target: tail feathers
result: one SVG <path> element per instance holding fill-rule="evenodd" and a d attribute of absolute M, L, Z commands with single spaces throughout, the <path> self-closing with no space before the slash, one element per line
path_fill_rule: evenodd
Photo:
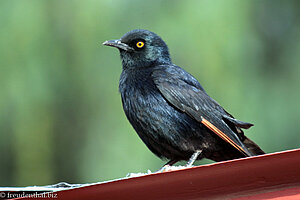
<path fill-rule="evenodd" d="M 251 153 L 255 155 L 261 155 L 266 153 L 255 143 L 248 138 L 246 136 L 245 139 L 243 142 L 244 144 Z"/>

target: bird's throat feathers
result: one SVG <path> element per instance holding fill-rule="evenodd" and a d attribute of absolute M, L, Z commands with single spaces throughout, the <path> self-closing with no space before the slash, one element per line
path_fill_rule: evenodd
<path fill-rule="evenodd" d="M 169 54 L 168 49 L 158 48 L 154 48 L 148 47 L 150 48 L 145 51 L 147 52 L 129 52 L 122 50 L 120 50 L 120 55 L 122 62 L 123 69 L 136 68 L 141 68 L 160 65 L 168 64 L 172 64 L 171 59 Z"/>

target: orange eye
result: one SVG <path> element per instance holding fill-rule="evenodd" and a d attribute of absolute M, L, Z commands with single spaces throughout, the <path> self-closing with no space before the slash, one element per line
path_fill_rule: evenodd
<path fill-rule="evenodd" d="M 144 42 L 140 41 L 136 43 L 136 45 L 138 48 L 142 48 L 144 46 Z"/>

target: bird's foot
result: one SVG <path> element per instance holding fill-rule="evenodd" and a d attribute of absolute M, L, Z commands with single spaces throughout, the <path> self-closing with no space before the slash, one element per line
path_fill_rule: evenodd
<path fill-rule="evenodd" d="M 162 168 L 155 172 L 153 173 L 158 173 L 167 172 L 179 170 L 184 169 L 189 167 L 185 166 L 174 166 L 166 165 L 162 167 Z"/>
<path fill-rule="evenodd" d="M 182 166 L 172 166 L 173 164 L 177 162 L 177 160 L 172 160 L 170 161 L 166 164 L 160 169 L 154 172 L 153 173 L 161 173 L 166 172 L 179 170 L 193 167 L 193 164 L 199 155 L 201 154 L 202 150 L 197 150 L 191 157 L 187 163 L 186 165 Z M 147 172 L 148 173 L 129 173 L 125 176 L 129 178 L 134 177 L 144 176 L 145 175 L 152 174 L 152 173 L 149 169 Z"/>
<path fill-rule="evenodd" d="M 146 173 L 139 172 L 141 173 L 129 173 L 125 176 L 128 178 L 137 177 L 147 175 L 153 173 L 149 170 L 148 169 Z"/>

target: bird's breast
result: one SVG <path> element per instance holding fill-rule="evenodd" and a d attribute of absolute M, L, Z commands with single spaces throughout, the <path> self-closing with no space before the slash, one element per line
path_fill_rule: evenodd
<path fill-rule="evenodd" d="M 119 85 L 123 106 L 126 115 L 134 115 L 135 117 L 142 118 L 146 117 L 145 115 L 149 116 L 149 112 L 153 112 L 153 109 L 159 105 L 166 104 L 166 102 L 155 85 L 152 79 L 150 74 L 145 73 L 141 74 L 135 74 L 125 75 L 121 76 L 120 83 L 120 87 Z M 155 113 L 158 114 L 160 113 Z M 129 117 L 131 116 L 126 116 Z"/>
<path fill-rule="evenodd" d="M 134 76 L 131 74 L 122 74 L 120 81 L 120 90 L 122 101 L 124 111 L 129 121 L 140 137 L 153 152 L 159 156 L 159 152 L 152 149 L 159 148 L 181 149 L 183 151 L 190 151 L 194 150 L 194 145 L 188 145 L 194 136 L 201 140 L 202 136 L 197 133 L 201 130 L 199 124 L 185 113 L 180 111 L 168 103 L 162 95 L 151 78 L 148 74 L 143 74 L 143 76 Z M 162 153 L 163 156 L 170 157 L 169 155 L 165 155 Z M 158 143 L 163 145 L 157 145 Z"/>
<path fill-rule="evenodd" d="M 166 123 L 166 118 L 171 118 L 173 110 L 162 96 L 151 77 L 151 73 L 143 72 L 145 73 L 135 73 L 127 74 L 123 72 L 120 79 L 120 83 L 119 87 L 121 95 L 123 107 L 125 113 L 128 119 L 137 132 L 145 132 L 150 130 L 152 132 L 157 132 L 161 127 L 161 125 Z"/>

